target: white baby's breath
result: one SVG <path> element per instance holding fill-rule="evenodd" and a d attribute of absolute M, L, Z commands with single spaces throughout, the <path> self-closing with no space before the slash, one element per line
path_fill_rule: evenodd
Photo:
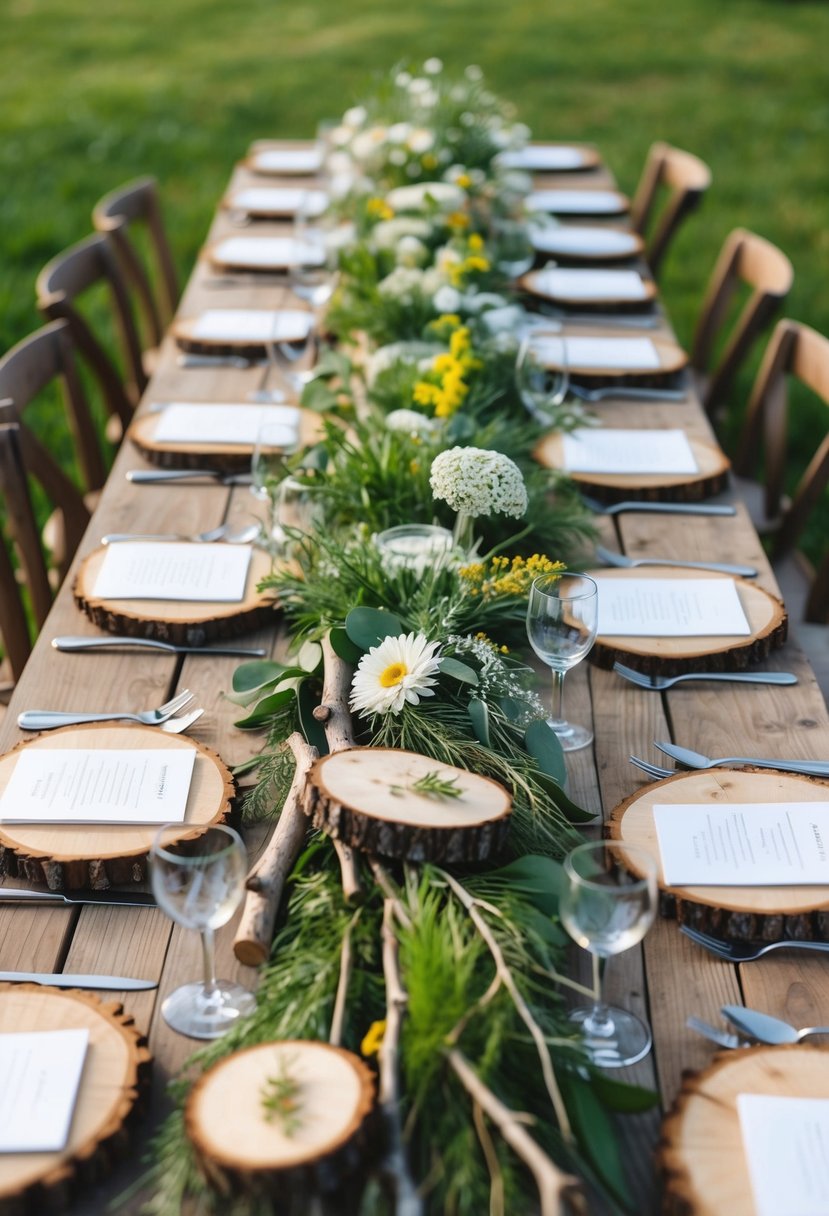
<path fill-rule="evenodd" d="M 426 436 L 432 434 L 439 425 L 437 421 L 415 410 L 401 408 L 391 412 L 386 416 L 385 423 L 387 429 L 394 432 L 407 433 L 420 436 Z"/>
<path fill-rule="evenodd" d="M 496 513 L 519 517 L 526 511 L 528 502 L 526 489 L 521 471 L 513 461 L 501 452 L 470 447 L 455 447 L 439 454 L 431 464 L 430 483 L 434 497 L 446 501 L 454 511 L 472 516 L 487 515 Z"/>

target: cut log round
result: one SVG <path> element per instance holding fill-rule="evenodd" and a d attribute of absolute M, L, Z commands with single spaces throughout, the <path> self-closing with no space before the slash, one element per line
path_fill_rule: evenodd
<path fill-rule="evenodd" d="M 666 501 L 691 502 L 700 500 L 722 492 L 727 485 L 730 463 L 718 446 L 689 437 L 689 443 L 697 465 L 697 472 L 693 474 L 617 474 L 586 472 L 568 472 L 568 476 L 578 485 L 601 501 L 611 503 L 621 501 Z M 564 469 L 564 446 L 562 433 L 553 432 L 541 439 L 534 452 L 535 459 L 544 467 L 560 470 Z"/>
<path fill-rule="evenodd" d="M 416 861 L 479 862 L 499 853 L 506 841 L 512 800 L 507 790 L 492 779 L 438 762 L 417 753 L 387 748 L 354 748 L 320 758 L 309 773 L 306 808 L 316 827 L 362 851 Z M 432 773 L 456 784 L 461 796 L 449 797 L 422 793 L 412 788 L 414 783 Z"/>
<path fill-rule="evenodd" d="M 688 357 L 686 353 L 673 339 L 653 334 L 646 339 L 652 344 L 657 360 L 657 366 L 614 367 L 610 366 L 597 367 L 593 364 L 570 361 L 566 369 L 562 365 L 561 358 L 557 354 L 555 343 L 551 341 L 545 361 L 551 368 L 565 370 L 580 380 L 588 380 L 591 388 L 617 383 L 625 384 L 629 379 L 647 379 L 650 386 L 660 385 L 686 366 Z M 618 331 L 611 336 L 619 340 Z M 603 337 L 612 335 L 596 335 Z"/>
<path fill-rule="evenodd" d="M 94 595 L 95 582 L 107 549 L 102 546 L 92 552 L 79 567 L 74 588 L 74 597 L 77 604 L 95 624 L 106 631 L 128 636 L 164 640 L 175 644 L 199 646 L 214 640 L 231 638 L 265 625 L 271 621 L 275 603 L 272 593 L 258 591 L 258 584 L 272 571 L 272 558 L 260 549 L 253 549 L 248 573 L 246 594 L 243 600 L 230 603 L 169 601 L 132 599 L 104 600 Z"/>
<path fill-rule="evenodd" d="M 374 1103 L 374 1076 L 358 1057 L 340 1048 L 314 1041 L 281 1041 L 256 1045 L 224 1058 L 202 1075 L 189 1093 L 184 1114 L 186 1130 L 205 1176 L 224 1192 L 279 1195 L 280 1212 L 307 1212 L 302 1202 L 315 1192 L 331 1192 L 362 1164 L 368 1142 Z M 271 1078 L 289 1082 L 288 1100 L 293 1108 L 286 1118 L 270 1118 L 263 1102 Z"/>
<path fill-rule="evenodd" d="M 105 825 L 95 826 L 0 824 L 0 872 L 60 891 L 88 887 L 102 891 L 110 886 L 144 881 L 147 876 L 147 856 L 157 828 L 145 825 Z M 234 789 L 233 777 L 219 757 L 204 745 L 183 735 L 166 734 L 152 727 L 117 723 L 74 726 L 50 731 L 18 745 L 0 758 L 0 797 L 4 791 L 22 749 L 100 748 L 115 749 L 137 749 L 188 748 L 197 751 L 182 834 L 200 831 L 227 818 Z"/>
<path fill-rule="evenodd" d="M 738 1093 L 824 1099 L 829 1089 L 829 1053 L 813 1045 L 761 1046 L 718 1055 L 711 1066 L 698 1074 L 687 1074 L 673 1109 L 664 1122 L 657 1154 L 657 1162 L 664 1181 L 664 1211 L 673 1216 L 755 1216 L 756 1211 L 741 1133 L 736 1101 Z"/>
<path fill-rule="evenodd" d="M 118 1003 L 103 1004 L 97 996 L 76 990 L 61 990 L 34 985 L 0 984 L 0 1033 L 86 1029 L 89 1033 L 89 1045 L 68 1140 L 61 1152 L 0 1154 L 0 1215 L 5 1216 L 38 1216 L 45 1212 L 64 1212 L 83 1187 L 96 1181 L 132 1147 L 131 1123 L 147 1090 L 151 1058 L 144 1037 Z"/>
<path fill-rule="evenodd" d="M 238 444 L 199 443 L 197 435 L 185 443 L 155 438 L 155 434 L 163 415 L 159 412 L 147 412 L 135 419 L 128 433 L 130 440 L 148 461 L 163 468 L 193 468 L 209 467 L 234 472 L 249 468 L 252 454 L 252 445 Z M 300 447 L 308 447 L 319 441 L 324 432 L 322 415 L 303 409 L 300 413 L 298 441 Z M 204 410 L 222 408 L 205 403 Z"/>
<path fill-rule="evenodd" d="M 788 618 L 782 602 L 749 580 L 734 578 L 734 582 L 750 628 L 750 634 L 742 636 L 664 637 L 598 636 L 589 657 L 596 666 L 610 670 L 617 661 L 646 673 L 670 675 L 703 670 L 726 671 L 746 669 L 752 663 L 761 661 L 786 642 Z M 723 574 L 670 567 L 629 569 L 603 569 L 589 571 L 592 577 L 603 580 L 616 579 L 637 581 L 655 578 L 677 580 L 724 578 Z"/>
<path fill-rule="evenodd" d="M 668 914 L 675 912 L 679 920 L 715 936 L 738 940 L 759 939 L 768 941 L 801 938 L 829 940 L 829 891 L 826 886 L 728 887 L 719 886 L 671 887 L 664 884 L 653 814 L 654 805 L 770 803 L 774 805 L 789 802 L 825 802 L 829 794 L 829 783 L 814 778 L 764 769 L 715 769 L 680 773 L 643 788 L 613 810 L 607 829 L 611 838 L 647 849 L 659 862 L 659 887 L 664 892 L 663 911 Z"/>

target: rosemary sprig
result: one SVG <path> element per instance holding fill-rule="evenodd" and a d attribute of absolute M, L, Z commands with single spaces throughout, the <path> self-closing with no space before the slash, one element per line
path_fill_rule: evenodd
<path fill-rule="evenodd" d="M 279 1062 L 277 1073 L 266 1078 L 260 1089 L 260 1098 L 266 1122 L 278 1123 L 283 1133 L 288 1137 L 293 1136 L 302 1125 L 300 1094 L 301 1088 L 299 1081 L 290 1072 L 288 1063 L 283 1057 Z"/>
<path fill-rule="evenodd" d="M 409 791 L 436 798 L 445 798 L 454 799 L 462 796 L 462 791 L 457 783 L 457 778 L 444 778 L 436 771 L 430 771 L 406 786 L 396 785 L 390 786 L 390 792 L 396 796 L 401 796 Z"/>

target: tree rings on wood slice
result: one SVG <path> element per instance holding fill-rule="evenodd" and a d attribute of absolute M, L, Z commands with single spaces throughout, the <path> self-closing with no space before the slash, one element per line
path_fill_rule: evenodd
<path fill-rule="evenodd" d="M 0 1215 L 5 1216 L 38 1216 L 45 1212 L 65 1212 L 82 1188 L 98 1180 L 122 1156 L 133 1147 L 131 1125 L 148 1085 L 151 1058 L 144 1037 L 135 1027 L 132 1019 L 114 1002 L 103 1004 L 97 996 L 76 990 L 62 990 L 35 985 L 0 984 L 0 1033 L 56 1031 L 81 1028 L 89 1031 L 89 1044 L 67 1143 L 61 1152 L 0 1153 Z"/>
<path fill-rule="evenodd" d="M 829 783 L 815 778 L 764 769 L 728 769 L 718 768 L 682 773 L 644 787 L 613 810 L 608 827 L 610 836 L 627 844 L 642 846 L 658 860 L 660 889 L 666 894 L 665 911 L 675 910 L 680 920 L 714 936 L 739 940 L 780 940 L 798 938 L 829 940 L 829 889 L 825 886 L 713 886 L 679 887 L 665 885 L 653 815 L 653 806 L 714 805 L 769 803 L 776 806 L 793 802 L 825 802 L 829 796 Z"/>
<path fill-rule="evenodd" d="M 303 1214 L 309 1209 L 302 1202 L 315 1192 L 332 1192 L 363 1163 L 375 1101 L 373 1074 L 356 1055 L 321 1042 L 296 1040 L 264 1043 L 237 1052 L 219 1061 L 195 1083 L 187 1100 L 184 1117 L 186 1130 L 204 1173 L 212 1183 L 225 1192 L 279 1195 L 279 1212 Z M 273 1097 L 274 1112 L 268 1111 L 268 1096 Z"/>
<path fill-rule="evenodd" d="M 751 633 L 740 636 L 643 637 L 599 635 L 589 657 L 595 665 L 608 670 L 619 662 L 649 674 L 671 675 L 704 670 L 722 671 L 743 670 L 753 663 L 761 661 L 786 642 L 788 618 L 782 602 L 749 580 L 733 578 Z M 681 581 L 692 579 L 721 579 L 728 576 L 712 572 L 667 566 L 655 568 L 620 569 L 604 568 L 587 572 L 594 578 L 602 580 L 617 579 L 639 581 L 659 578 Z"/>
<path fill-rule="evenodd" d="M 508 830 L 512 801 L 509 792 L 494 780 L 403 750 L 376 747 L 342 750 L 317 760 L 309 773 L 306 808 L 315 826 L 356 849 L 392 857 L 418 861 L 478 862 L 497 854 L 503 848 Z M 433 774 L 442 781 L 451 783 L 458 796 L 423 792 L 414 786 Z"/>
<path fill-rule="evenodd" d="M 262 550 L 254 548 L 251 555 L 244 599 L 233 602 L 202 602 L 140 599 L 103 599 L 94 595 L 95 583 L 107 550 L 103 545 L 90 554 L 81 565 L 75 581 L 74 596 L 76 603 L 96 625 L 108 632 L 140 638 L 157 639 L 181 645 L 201 646 L 213 641 L 235 637 L 271 622 L 275 603 L 273 593 L 258 591 L 258 584 L 273 570 L 272 558 Z"/>
<path fill-rule="evenodd" d="M 624 501 L 662 501 L 695 502 L 722 492 L 727 485 L 730 463 L 717 445 L 687 437 L 698 469 L 694 474 L 617 474 L 583 471 L 571 472 L 564 469 L 564 438 L 560 432 L 552 432 L 541 439 L 534 452 L 534 458 L 544 467 L 565 471 L 575 483 L 601 501 L 609 503 Z"/>
<path fill-rule="evenodd" d="M 760 1046 L 718 1055 L 711 1066 L 699 1073 L 687 1073 L 673 1109 L 665 1120 L 657 1150 L 657 1164 L 664 1180 L 663 1211 L 673 1216 L 755 1216 L 756 1211 L 738 1115 L 737 1096 L 743 1094 L 824 1099 L 829 1091 L 829 1053 L 815 1046 L 797 1044 L 782 1046 Z"/>
<path fill-rule="evenodd" d="M 147 858 L 157 827 L 150 825 L 44 825 L 0 823 L 0 872 L 38 884 L 45 884 L 54 891 L 88 888 L 103 890 L 111 886 L 144 881 L 147 876 Z M 215 753 L 202 744 L 183 735 L 167 734 L 153 727 L 115 723 L 65 727 L 47 732 L 20 744 L 0 758 L 0 797 L 7 786 L 21 749 L 121 749 L 125 750 L 186 748 L 197 752 L 181 835 L 196 834 L 227 818 L 235 786 L 229 770 Z"/>
<path fill-rule="evenodd" d="M 193 468 L 209 467 L 233 472 L 248 469 L 251 461 L 252 444 L 200 443 L 197 436 L 182 442 L 155 438 L 162 416 L 161 410 L 142 414 L 133 421 L 129 431 L 129 439 L 148 461 L 163 468 Z M 321 414 L 296 407 L 299 415 L 297 442 L 286 450 L 286 456 L 296 447 L 305 448 L 318 442 L 324 434 L 324 422 Z M 206 411 L 221 408 L 206 402 L 203 407 Z"/>

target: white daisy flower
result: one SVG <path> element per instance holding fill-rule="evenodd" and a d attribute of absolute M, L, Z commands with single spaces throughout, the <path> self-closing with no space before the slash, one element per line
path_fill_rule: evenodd
<path fill-rule="evenodd" d="M 411 634 L 389 637 L 362 657 L 352 682 L 350 708 L 365 717 L 375 714 L 399 713 L 405 703 L 418 704 L 421 698 L 433 696 L 432 686 L 437 682 L 435 678 L 439 670 L 439 642 L 429 642 L 423 634 Z"/>

